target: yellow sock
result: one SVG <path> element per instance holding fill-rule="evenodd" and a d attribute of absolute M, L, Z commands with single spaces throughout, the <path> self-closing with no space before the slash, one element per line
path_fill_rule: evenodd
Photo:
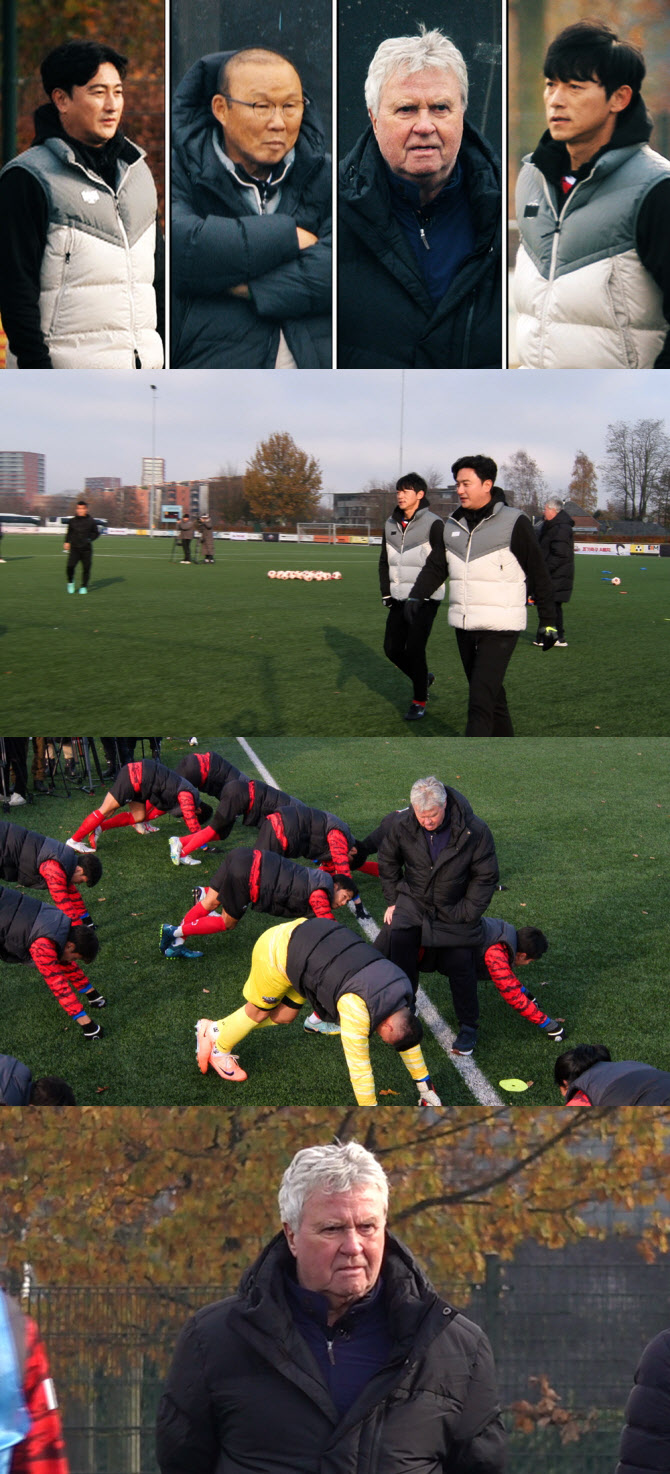
<path fill-rule="evenodd" d="M 400 1051 L 400 1057 L 408 1070 L 412 1078 L 416 1081 L 420 1080 L 429 1075 L 422 1052 L 421 1047 L 418 1045 L 404 1051 Z"/>
<path fill-rule="evenodd" d="M 218 1036 L 216 1040 L 216 1046 L 221 1052 L 228 1053 L 258 1025 L 256 1021 L 249 1016 L 244 1006 L 233 1013 L 217 1021 L 218 1029 Z"/>

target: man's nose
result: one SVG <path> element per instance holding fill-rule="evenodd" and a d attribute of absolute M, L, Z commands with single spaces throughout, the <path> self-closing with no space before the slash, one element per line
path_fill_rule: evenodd
<path fill-rule="evenodd" d="M 269 126 L 278 131 L 284 131 L 286 127 L 286 121 L 282 109 L 280 105 L 275 105 L 273 114 L 269 122 Z"/>
<path fill-rule="evenodd" d="M 347 1229 L 342 1240 L 341 1247 L 342 1251 L 347 1255 L 354 1257 L 360 1253 L 362 1242 L 361 1236 L 355 1228 L 353 1227 Z"/>
<path fill-rule="evenodd" d="M 423 134 L 428 134 L 434 131 L 435 127 L 435 123 L 428 107 L 420 109 L 415 119 L 414 126 L 414 130 Z"/>

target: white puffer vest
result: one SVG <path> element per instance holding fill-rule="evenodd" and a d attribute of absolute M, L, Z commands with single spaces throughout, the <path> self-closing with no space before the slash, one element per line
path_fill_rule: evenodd
<path fill-rule="evenodd" d="M 384 533 L 387 551 L 391 597 L 397 600 L 407 600 L 418 576 L 431 552 L 430 529 L 435 522 L 442 520 L 427 507 L 420 507 L 408 523 L 404 531 L 393 515 L 387 519 Z M 444 600 L 446 586 L 443 582 L 430 597 L 436 601 Z"/>
<path fill-rule="evenodd" d="M 49 216 L 47 240 L 42 263 L 40 309 L 42 329 L 54 368 L 122 369 L 163 367 L 162 343 L 156 331 L 156 303 L 153 283 L 155 239 L 156 189 L 142 149 L 131 144 L 136 156 L 131 162 L 119 161 L 120 180 L 115 193 L 101 178 L 78 161 L 66 140 L 54 136 L 24 152 L 6 167 L 27 169 L 40 182 L 48 200 Z M 8 352 L 8 368 L 17 364 Z"/>
<path fill-rule="evenodd" d="M 514 526 L 519 517 L 527 514 L 502 502 L 496 502 L 492 513 L 480 522 L 470 531 L 466 523 L 456 515 L 450 516 L 445 523 L 444 535 L 449 575 L 449 625 L 461 630 L 520 631 L 526 629 L 526 583 L 524 571 L 509 547 Z"/>
<path fill-rule="evenodd" d="M 559 208 L 553 188 L 528 155 L 523 164 L 517 187 L 517 217 L 522 239 L 515 268 L 514 297 L 518 313 L 517 344 L 521 365 L 530 368 L 652 368 L 670 327 L 663 315 L 662 292 L 642 264 L 636 248 L 636 229 L 640 208 L 649 191 L 670 171 L 670 162 L 644 144 L 608 150 L 597 159 L 589 176 L 575 185 Z"/>

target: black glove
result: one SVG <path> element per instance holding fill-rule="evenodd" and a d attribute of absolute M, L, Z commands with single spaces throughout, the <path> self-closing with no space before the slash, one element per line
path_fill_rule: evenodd
<path fill-rule="evenodd" d="M 538 631 L 538 638 L 541 639 L 543 651 L 551 649 L 558 639 L 558 632 L 555 627 L 547 626 L 541 626 Z"/>
<path fill-rule="evenodd" d="M 92 1007 L 100 1009 L 106 1006 L 106 999 L 97 991 L 83 992 L 83 998 L 86 1004 Z"/>
<path fill-rule="evenodd" d="M 392 607 L 393 601 L 394 603 L 392 596 L 388 595 L 386 596 L 382 596 L 382 603 L 384 607 L 388 609 Z"/>
<path fill-rule="evenodd" d="M 82 1027 L 82 1033 L 84 1038 L 89 1041 L 102 1038 L 104 1033 L 101 1025 L 92 1022 Z"/>
<path fill-rule="evenodd" d="M 405 622 L 411 625 L 417 616 L 419 610 L 424 601 L 414 598 L 409 597 L 405 602 L 404 609 L 404 616 Z"/>
<path fill-rule="evenodd" d="M 565 1025 L 564 1021 L 560 1021 L 549 1019 L 544 1028 L 547 1037 L 557 1043 L 563 1041 L 565 1032 Z"/>

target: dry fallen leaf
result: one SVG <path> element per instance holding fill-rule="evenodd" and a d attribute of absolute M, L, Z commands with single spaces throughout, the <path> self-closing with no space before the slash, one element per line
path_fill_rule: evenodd
<path fill-rule="evenodd" d="M 380 1096 L 394 1095 L 395 1096 L 400 1093 L 390 1089 L 385 1089 L 379 1091 Z"/>

